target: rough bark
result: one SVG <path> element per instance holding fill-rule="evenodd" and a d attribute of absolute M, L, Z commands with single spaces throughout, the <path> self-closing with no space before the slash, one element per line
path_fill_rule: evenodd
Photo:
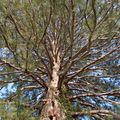
<path fill-rule="evenodd" d="M 48 92 L 48 98 L 46 99 L 46 103 L 43 108 L 41 113 L 40 120 L 65 120 L 65 115 L 63 106 L 61 105 L 58 99 L 58 97 L 57 99 L 55 94 L 54 96 L 55 92 L 55 91 L 50 89 Z"/>
<path fill-rule="evenodd" d="M 59 101 L 59 92 L 58 88 L 59 76 L 58 71 L 59 73 L 60 65 L 60 55 L 61 54 L 57 53 L 57 49 L 54 47 L 56 47 L 54 41 L 53 44 L 53 64 L 52 75 L 52 79 L 50 83 L 48 88 L 48 92 L 46 98 L 45 102 L 46 100 L 46 102 L 43 108 L 41 113 L 40 120 L 64 120 L 66 119 L 65 115 L 64 108 L 60 102 Z"/>

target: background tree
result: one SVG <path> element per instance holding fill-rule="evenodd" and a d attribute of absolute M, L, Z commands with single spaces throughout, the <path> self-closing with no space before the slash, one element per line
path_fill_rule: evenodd
<path fill-rule="evenodd" d="M 112 117 L 111 119 L 119 119 L 120 117 L 118 114 L 119 110 L 120 88 L 119 89 L 120 79 L 120 71 L 119 73 L 120 63 L 119 59 L 120 57 L 120 35 L 119 31 L 120 27 L 120 2 L 116 0 L 59 0 L 61 1 L 53 0 L 4 0 L 0 0 L 0 50 L 2 51 L 0 57 L 0 83 L 1 89 L 12 84 L 15 90 L 11 92 L 9 90 L 4 98 L 14 103 L 17 99 L 19 102 L 18 107 L 22 106 L 22 111 L 24 107 L 29 107 L 38 110 L 32 114 L 34 115 L 40 112 L 40 120 L 46 120 L 85 119 L 86 115 L 90 120 L 94 119 L 103 120 Z"/>

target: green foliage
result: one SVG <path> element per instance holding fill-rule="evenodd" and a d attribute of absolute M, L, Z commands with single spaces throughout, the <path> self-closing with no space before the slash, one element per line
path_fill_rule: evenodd
<path fill-rule="evenodd" d="M 72 111 L 73 113 L 73 108 L 69 100 L 67 99 L 65 99 L 67 98 L 62 96 L 59 100 L 59 101 L 62 105 L 63 107 L 64 105 L 64 110 L 68 120 L 72 120 L 71 113 Z"/>
<path fill-rule="evenodd" d="M 115 106 L 110 107 L 107 104 L 106 98 L 109 102 L 113 100 L 113 102 L 120 99 L 117 95 L 115 89 L 119 89 L 119 85 L 116 81 L 120 74 L 119 69 L 119 45 L 120 11 L 120 5 L 118 0 L 49 0 L 0 0 L 0 50 L 4 49 L 5 54 L 4 58 L 0 53 L 0 89 L 9 87 L 9 83 L 13 83 L 14 92 L 7 90 L 5 98 L 10 98 L 11 102 L 1 101 L 0 116 L 4 120 L 34 120 L 33 113 L 36 113 L 36 111 L 25 108 L 21 104 L 25 102 L 29 104 L 39 104 L 41 111 L 43 103 L 42 99 L 46 98 L 47 92 L 50 83 L 52 79 L 54 60 L 60 57 L 60 68 L 58 72 L 60 83 L 59 87 L 62 95 L 59 101 L 63 105 L 69 120 L 71 120 L 71 113 L 78 111 L 89 111 L 93 109 L 107 109 L 113 111 L 112 107 L 117 111 L 119 111 L 118 107 Z M 75 98 L 70 101 L 68 96 L 73 96 L 82 95 L 84 96 L 79 99 Z M 64 85 L 65 81 L 66 83 L 67 89 Z M 112 93 L 113 98 L 109 97 Z M 116 51 L 110 52 L 115 49 Z M 118 77 L 114 77 L 115 74 Z M 69 84 L 70 82 L 75 84 Z M 105 97 L 104 94 L 108 94 Z"/>
<path fill-rule="evenodd" d="M 64 110 L 67 117 L 67 120 L 73 120 L 72 116 L 71 115 L 74 112 L 81 110 L 79 104 L 78 104 L 74 106 L 71 104 L 70 100 L 66 97 L 68 95 L 70 96 L 74 94 L 71 91 L 68 91 L 65 87 L 62 88 L 62 95 L 60 96 L 59 101 L 62 105 L 64 107 Z M 64 86 L 64 85 L 63 85 Z"/>
<path fill-rule="evenodd" d="M 3 120 L 38 120 L 38 118 L 32 117 L 33 109 L 32 111 L 29 109 L 23 107 L 13 102 L 6 101 L 0 100 L 0 119 Z"/>
<path fill-rule="evenodd" d="M 113 120 L 113 117 L 114 116 L 110 115 L 105 119 L 108 120 Z"/>

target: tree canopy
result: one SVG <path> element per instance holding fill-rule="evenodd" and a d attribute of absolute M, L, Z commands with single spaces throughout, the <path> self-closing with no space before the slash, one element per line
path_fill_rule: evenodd
<path fill-rule="evenodd" d="M 32 120 L 34 120 L 33 116 L 35 117 L 42 113 L 42 111 L 46 103 L 49 89 L 55 91 L 55 94 L 58 94 L 56 99 L 58 100 L 65 112 L 66 119 L 71 120 L 75 119 L 78 120 L 84 120 L 88 118 L 92 120 L 120 119 L 119 113 L 120 97 L 120 31 L 120 4 L 119 0 L 48 0 L 1 0 L 0 3 L 0 71 L 0 85 L 1 91 L 6 88 L 5 96 L 2 96 L 0 102 L 0 106 L 6 108 L 7 110 L 12 109 L 13 113 L 18 110 L 26 111 L 30 115 L 24 117 L 20 111 L 22 117 L 18 119 L 22 120 L 28 120 L 28 116 Z M 0 114 L 0 119 L 7 120 L 7 119 Z M 17 116 L 16 118 L 11 118 L 11 120 L 18 120 Z M 9 109 L 4 106 L 4 101 Z M 8 88 L 11 84 L 12 88 Z M 55 75 L 56 81 L 54 78 Z"/>

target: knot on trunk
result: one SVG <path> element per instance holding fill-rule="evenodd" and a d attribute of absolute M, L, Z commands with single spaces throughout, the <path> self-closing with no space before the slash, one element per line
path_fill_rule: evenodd
<path fill-rule="evenodd" d="M 55 100 L 51 99 L 46 99 L 46 106 L 48 106 L 47 112 L 48 114 L 49 119 L 52 120 L 57 120 L 58 117 L 59 119 L 60 115 L 60 110 L 58 104 Z"/>

